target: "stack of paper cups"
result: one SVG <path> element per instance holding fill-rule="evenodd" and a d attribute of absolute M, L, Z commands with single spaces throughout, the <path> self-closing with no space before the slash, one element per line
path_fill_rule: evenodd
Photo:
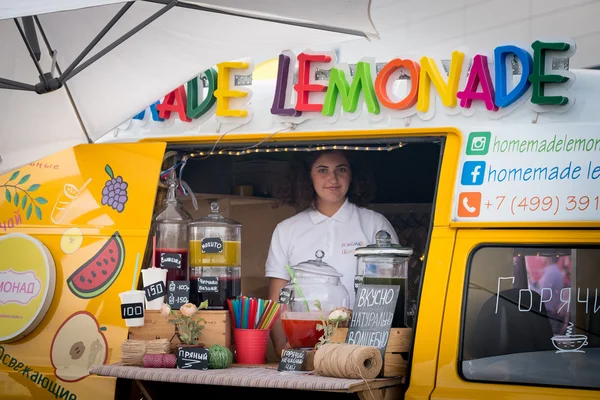
<path fill-rule="evenodd" d="M 166 284 L 167 270 L 162 268 L 156 268 L 152 268 L 142 269 L 142 274 L 143 286 L 146 287 L 158 282 L 162 281 L 166 289 Z M 164 302 L 164 295 L 148 302 L 145 298 L 146 310 L 160 310 Z"/>

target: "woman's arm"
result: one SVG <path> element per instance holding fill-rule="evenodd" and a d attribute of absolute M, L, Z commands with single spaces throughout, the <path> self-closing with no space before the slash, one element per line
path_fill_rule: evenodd
<path fill-rule="evenodd" d="M 274 346 L 277 353 L 278 357 L 281 357 L 281 351 L 285 348 L 287 343 L 286 339 L 280 319 L 278 319 L 273 326 L 271 332 L 271 338 Z M 269 299 L 275 302 L 278 302 L 281 288 L 283 288 L 288 282 L 287 280 L 276 278 L 270 278 L 269 289 Z"/>

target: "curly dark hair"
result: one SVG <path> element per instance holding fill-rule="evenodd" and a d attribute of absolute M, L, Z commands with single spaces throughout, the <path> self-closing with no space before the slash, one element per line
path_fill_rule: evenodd
<path fill-rule="evenodd" d="M 374 180 L 367 164 L 359 152 L 350 152 L 338 150 L 330 150 L 326 151 L 301 153 L 295 153 L 291 161 L 289 168 L 275 194 L 280 201 L 301 211 L 314 207 L 314 202 L 316 195 L 311 177 L 311 170 L 313 165 L 321 155 L 328 153 L 340 153 L 347 159 L 351 170 L 352 178 L 348 191 L 347 196 L 350 202 L 360 207 L 366 207 L 374 197 L 375 189 Z"/>

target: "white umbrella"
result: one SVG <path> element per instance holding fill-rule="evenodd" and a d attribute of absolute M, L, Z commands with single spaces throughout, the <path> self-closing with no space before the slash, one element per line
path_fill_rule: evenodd
<path fill-rule="evenodd" d="M 80 143 L 93 142 L 176 87 L 217 63 L 268 52 L 275 53 L 288 48 L 302 48 L 330 42 L 339 42 L 360 36 L 370 39 L 378 37 L 369 16 L 370 0 L 234 0 L 180 1 L 158 0 L 120 2 L 113 0 L 0 0 L 0 39 L 2 51 L 0 62 L 0 173 L 20 166 Z"/>

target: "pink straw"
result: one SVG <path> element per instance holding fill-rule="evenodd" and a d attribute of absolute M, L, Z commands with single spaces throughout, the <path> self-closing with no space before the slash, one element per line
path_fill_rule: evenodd
<path fill-rule="evenodd" d="M 153 243 L 152 260 L 152 268 L 155 268 L 156 264 L 155 262 L 156 244 L 156 236 L 154 235 L 153 239 Z"/>

